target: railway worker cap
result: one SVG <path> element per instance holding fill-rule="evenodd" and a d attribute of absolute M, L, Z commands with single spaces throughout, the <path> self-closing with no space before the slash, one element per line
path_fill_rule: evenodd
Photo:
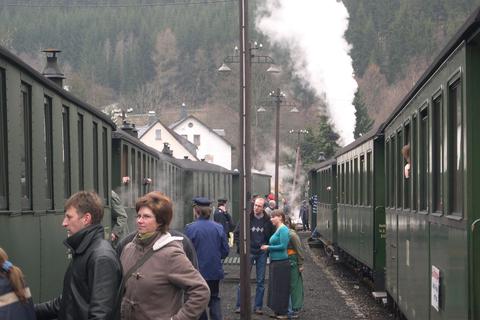
<path fill-rule="evenodd" d="M 224 205 L 228 202 L 227 199 L 221 198 L 217 200 L 219 206 L 220 205 Z"/>
<path fill-rule="evenodd" d="M 210 206 L 211 202 L 210 200 L 204 197 L 197 197 L 193 198 L 193 205 L 196 206 Z"/>

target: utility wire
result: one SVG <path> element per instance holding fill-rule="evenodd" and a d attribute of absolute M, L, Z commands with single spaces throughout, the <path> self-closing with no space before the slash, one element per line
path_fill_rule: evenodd
<path fill-rule="evenodd" d="M 13 7 L 38 8 L 124 8 L 155 7 L 178 6 L 183 6 L 206 5 L 224 3 L 233 3 L 237 0 L 209 0 L 211 1 L 184 2 L 162 3 L 147 3 L 125 4 L 88 4 L 84 3 L 82 4 L 35 4 L 30 2 L 28 3 L 8 3 L 0 6 Z"/>

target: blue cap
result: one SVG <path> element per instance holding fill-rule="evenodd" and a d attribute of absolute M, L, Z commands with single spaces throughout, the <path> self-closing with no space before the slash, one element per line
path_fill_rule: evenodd
<path fill-rule="evenodd" d="M 210 200 L 204 197 L 196 197 L 192 199 L 194 200 L 193 201 L 194 205 L 203 206 L 210 206 L 211 202 Z"/>

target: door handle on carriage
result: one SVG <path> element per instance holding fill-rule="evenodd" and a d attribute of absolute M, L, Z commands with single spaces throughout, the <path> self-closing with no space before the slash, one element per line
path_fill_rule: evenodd
<path fill-rule="evenodd" d="M 479 224 L 480 220 L 480 219 L 476 219 L 472 224 L 471 227 L 471 231 L 474 232 L 475 230 L 475 228 L 478 222 Z"/>

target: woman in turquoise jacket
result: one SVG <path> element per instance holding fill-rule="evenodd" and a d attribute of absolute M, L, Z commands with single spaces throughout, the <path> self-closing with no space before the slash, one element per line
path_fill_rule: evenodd
<path fill-rule="evenodd" d="M 264 245 L 260 248 L 263 250 L 268 250 L 270 255 L 269 280 L 267 306 L 273 310 L 277 319 L 288 319 L 288 311 L 290 287 L 290 264 L 287 251 L 289 240 L 289 232 L 288 227 L 285 226 L 285 216 L 282 210 L 274 210 L 271 214 L 271 222 L 276 227 L 276 231 L 271 237 L 269 241 L 269 245 Z"/>

